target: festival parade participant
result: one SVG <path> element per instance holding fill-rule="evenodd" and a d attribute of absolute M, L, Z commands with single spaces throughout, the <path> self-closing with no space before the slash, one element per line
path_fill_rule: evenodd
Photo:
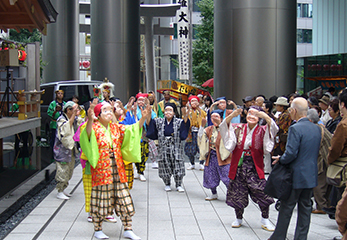
<path fill-rule="evenodd" d="M 54 154 L 54 158 L 56 162 L 56 174 L 55 179 L 57 183 L 56 187 L 58 191 L 57 198 L 64 200 L 70 199 L 71 195 L 65 191 L 69 184 L 69 180 L 71 179 L 75 165 L 75 156 L 78 152 L 76 145 L 73 139 L 74 132 L 74 128 L 77 128 L 78 124 L 76 116 L 79 114 L 78 105 L 72 101 L 68 101 L 63 108 L 63 114 L 56 120 L 57 126 L 57 132 L 56 136 L 53 150 Z"/>
<path fill-rule="evenodd" d="M 193 95 L 189 97 L 187 105 L 188 106 L 190 105 L 192 107 L 188 107 L 188 113 L 188 117 L 190 121 L 190 129 L 184 148 L 185 153 L 188 157 L 190 161 L 191 165 L 187 168 L 187 170 L 191 170 L 195 169 L 195 155 L 197 154 L 199 150 L 197 142 L 198 132 L 199 129 L 202 124 L 202 119 L 206 119 L 206 112 L 199 108 L 199 98 Z M 205 161 L 201 160 L 199 166 L 200 167 L 196 169 L 204 170 L 204 162 Z"/>
<path fill-rule="evenodd" d="M 82 131 L 80 141 L 82 149 L 86 156 L 91 166 L 92 182 L 91 205 L 91 213 L 95 232 L 94 237 L 101 239 L 106 239 L 109 237 L 102 232 L 102 223 L 106 216 L 113 214 L 113 210 L 121 218 L 124 229 L 123 237 L 133 239 L 140 239 L 140 237 L 136 236 L 132 230 L 132 217 L 135 212 L 132 199 L 127 184 L 127 180 L 124 167 L 124 163 L 121 152 L 121 149 L 124 137 L 130 134 L 134 134 L 135 138 L 133 143 L 126 144 L 139 144 L 142 127 L 147 116 L 151 110 L 149 104 L 146 109 L 140 111 L 143 117 L 135 124 L 126 126 L 117 123 L 114 115 L 113 108 L 109 103 L 105 102 L 96 105 L 92 103 L 88 111 L 88 119 L 86 128 Z M 97 121 L 93 121 L 97 116 Z"/>
<path fill-rule="evenodd" d="M 148 143 L 148 139 L 146 137 L 146 127 L 144 124 L 143 128 L 141 142 L 141 162 L 139 163 L 135 163 L 135 164 L 137 171 L 137 175 L 133 178 L 138 178 L 140 181 L 145 182 L 146 180 L 144 173 L 146 167 L 146 163 L 148 159 L 149 149 Z M 138 93 L 136 96 L 136 103 L 134 107 L 135 107 L 136 111 L 135 116 L 136 120 L 138 120 L 142 118 L 142 111 L 146 106 L 150 106 L 148 98 L 148 94 L 144 93 Z M 156 115 L 152 108 L 150 108 L 151 112 L 151 119 L 157 118 L 156 117 Z"/>
<path fill-rule="evenodd" d="M 213 125 L 208 127 L 203 130 L 203 128 L 200 128 L 199 133 L 199 138 L 200 160 L 206 160 L 205 165 L 203 181 L 203 186 L 211 190 L 212 195 L 205 198 L 206 201 L 210 201 L 218 199 L 217 188 L 221 180 L 227 187 L 229 183 L 228 175 L 230 166 L 231 158 L 231 154 L 224 146 L 218 127 L 221 122 L 223 118 L 224 111 L 219 109 L 218 109 L 211 112 L 211 118 Z M 203 132 L 200 138 L 200 133 L 201 129 Z"/>
<path fill-rule="evenodd" d="M 264 175 L 264 168 L 263 155 L 272 152 L 274 144 L 274 137 L 279 129 L 276 124 L 259 106 L 251 106 L 247 113 L 246 120 L 247 124 L 230 124 L 230 121 L 235 117 L 241 114 L 242 109 L 237 109 L 225 119 L 219 126 L 221 135 L 226 149 L 233 153 L 229 173 L 230 182 L 227 189 L 227 198 L 226 203 L 235 209 L 236 216 L 236 220 L 232 223 L 232 227 L 239 228 L 242 224 L 243 213 L 248 204 L 249 200 L 248 193 L 252 200 L 259 205 L 262 215 L 261 223 L 263 229 L 270 231 L 274 231 L 274 227 L 269 220 L 269 207 L 275 200 L 263 192 L 266 182 Z M 267 125 L 259 126 L 259 118 L 266 119 Z"/>
<path fill-rule="evenodd" d="M 165 118 L 158 118 L 152 119 L 147 119 L 148 125 L 147 137 L 153 140 L 158 139 L 158 145 L 159 153 L 158 162 L 159 168 L 158 170 L 159 176 L 163 181 L 165 185 L 165 191 L 171 191 L 171 176 L 173 176 L 176 184 L 176 188 L 178 192 L 184 192 L 184 188 L 182 186 L 182 182 L 185 172 L 182 141 L 187 138 L 190 125 L 190 122 L 187 116 L 188 111 L 184 108 L 182 108 L 184 119 L 175 118 L 175 111 L 176 105 L 173 103 L 166 103 L 164 111 Z"/>

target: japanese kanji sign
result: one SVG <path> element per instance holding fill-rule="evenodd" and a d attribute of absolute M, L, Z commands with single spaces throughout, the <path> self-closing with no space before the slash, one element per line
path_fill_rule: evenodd
<path fill-rule="evenodd" d="M 177 11 L 177 29 L 179 61 L 179 76 L 180 80 L 188 80 L 189 78 L 189 69 L 190 63 L 189 65 L 190 45 L 190 35 L 191 33 L 190 24 L 189 7 L 188 9 L 189 4 L 189 0 L 180 0 L 177 2 L 181 4 L 181 8 Z"/>

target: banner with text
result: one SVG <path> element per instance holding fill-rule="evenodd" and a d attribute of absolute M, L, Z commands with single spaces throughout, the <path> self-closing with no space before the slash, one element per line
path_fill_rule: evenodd
<path fill-rule="evenodd" d="M 188 80 L 189 78 L 189 69 L 190 41 L 190 35 L 192 30 L 190 28 L 190 23 L 191 19 L 189 15 L 189 1 L 192 1 L 190 0 L 180 0 L 177 2 L 181 4 L 181 8 L 177 11 L 177 33 L 178 43 L 179 71 L 179 76 L 180 80 Z"/>

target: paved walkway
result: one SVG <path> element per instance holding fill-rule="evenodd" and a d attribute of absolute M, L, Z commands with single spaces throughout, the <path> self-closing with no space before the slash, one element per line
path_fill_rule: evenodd
<path fill-rule="evenodd" d="M 134 187 L 131 191 L 137 213 L 133 218 L 133 231 L 144 240 L 213 240 L 218 239 L 251 240 L 266 239 L 272 234 L 261 228 L 260 220 L 261 216 L 258 206 L 251 201 L 244 214 L 244 225 L 239 228 L 232 228 L 231 224 L 235 217 L 233 209 L 225 204 L 226 189 L 224 185 L 218 188 L 219 200 L 210 202 L 203 200 L 210 192 L 202 186 L 203 172 L 195 170 L 186 172 L 184 183 L 185 193 L 178 193 L 174 187 L 172 192 L 165 193 L 163 182 L 159 179 L 157 170 L 152 170 L 149 162 L 145 174 L 147 182 L 134 181 Z M 55 240 L 67 239 L 72 240 L 93 239 L 93 225 L 87 222 L 87 214 L 84 209 L 83 185 L 81 181 L 81 165 L 76 167 L 68 192 L 73 192 L 73 197 L 67 201 L 63 201 L 56 198 L 56 190 L 47 196 L 5 239 L 10 240 L 26 239 Z M 325 215 L 312 215 L 310 230 L 308 240 L 331 239 L 335 236 L 339 236 L 336 223 Z M 103 223 L 103 231 L 112 239 L 122 239 L 122 226 L 119 218 L 117 223 Z M 288 233 L 288 238 L 293 239 L 296 220 L 296 211 L 295 209 Z M 270 211 L 270 219 L 275 225 L 278 213 L 272 204 Z"/>

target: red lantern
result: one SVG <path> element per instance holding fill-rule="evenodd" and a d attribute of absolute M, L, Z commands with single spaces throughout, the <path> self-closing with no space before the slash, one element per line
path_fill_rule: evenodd
<path fill-rule="evenodd" d="M 317 69 L 316 64 L 312 64 L 311 67 L 312 71 L 316 71 Z"/>
<path fill-rule="evenodd" d="M 317 70 L 320 71 L 321 71 L 322 68 L 320 64 L 317 64 L 316 67 Z"/>
<path fill-rule="evenodd" d="M 79 62 L 79 67 L 83 66 L 82 65 L 82 62 L 80 60 Z"/>
<path fill-rule="evenodd" d="M 26 52 L 22 50 L 18 50 L 18 60 L 21 61 L 25 61 L 27 56 Z"/>
<path fill-rule="evenodd" d="M 323 67 L 324 71 L 329 71 L 330 69 L 329 65 L 328 64 L 324 64 Z"/>
<path fill-rule="evenodd" d="M 334 64 L 331 65 L 331 70 L 334 71 L 338 70 L 337 69 L 337 66 Z"/>
<path fill-rule="evenodd" d="M 88 61 L 83 61 L 82 65 L 83 65 L 84 68 L 89 68 L 90 66 L 90 62 Z"/>
<path fill-rule="evenodd" d="M 311 65 L 309 63 L 307 67 L 309 72 L 310 70 L 311 72 Z"/>

